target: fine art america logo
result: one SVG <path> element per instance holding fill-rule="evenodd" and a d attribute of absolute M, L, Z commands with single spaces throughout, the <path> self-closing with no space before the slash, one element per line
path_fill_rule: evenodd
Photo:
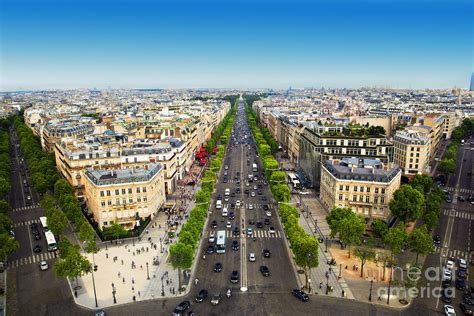
<path fill-rule="evenodd" d="M 439 298 L 444 296 L 446 298 L 454 298 L 455 294 L 455 290 L 451 283 L 454 273 L 455 275 L 456 269 L 449 269 L 437 267 L 429 267 L 423 272 L 419 267 L 413 266 L 405 270 L 401 267 L 395 266 L 392 271 L 393 281 L 391 286 L 377 288 L 377 293 L 378 297 L 385 297 L 389 295 L 393 297 L 404 298 L 408 298 L 412 299 L 417 297 L 426 298 Z M 423 276 L 427 283 L 420 285 Z"/>

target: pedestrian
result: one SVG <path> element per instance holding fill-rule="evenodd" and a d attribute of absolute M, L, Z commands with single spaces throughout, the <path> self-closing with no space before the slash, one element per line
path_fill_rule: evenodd
<path fill-rule="evenodd" d="M 148 252 L 148 247 L 146 247 L 146 252 Z"/>
<path fill-rule="evenodd" d="M 378 296 L 378 301 L 381 301 L 382 300 L 381 296 Z"/>
<path fill-rule="evenodd" d="M 135 256 L 135 252 L 133 252 L 133 256 Z"/>
<path fill-rule="evenodd" d="M 123 276 L 122 280 L 124 284 L 125 282 L 125 278 Z"/>
<path fill-rule="evenodd" d="M 169 280 L 167 278 L 166 283 L 168 286 L 169 284 Z"/>
<path fill-rule="evenodd" d="M 106 253 L 106 257 L 108 260 L 108 253 Z"/>
<path fill-rule="evenodd" d="M 122 273 L 118 272 L 118 276 L 120 279 L 121 274 Z"/>
<path fill-rule="evenodd" d="M 320 281 L 319 288 L 322 289 L 323 283 L 321 282 Z"/>
<path fill-rule="evenodd" d="M 132 276 L 132 284 L 134 284 L 134 278 Z"/>
<path fill-rule="evenodd" d="M 134 291 L 134 287 L 132 285 L 132 294 Z"/>
<path fill-rule="evenodd" d="M 195 281 L 195 285 L 199 284 L 198 283 L 198 278 L 196 278 Z"/>
<path fill-rule="evenodd" d="M 134 303 L 136 300 L 135 294 L 132 299 L 133 299 Z"/>
<path fill-rule="evenodd" d="M 138 295 L 140 298 L 140 291 L 138 291 Z"/>
<path fill-rule="evenodd" d="M 122 266 L 124 263 L 122 258 L 121 262 Z"/>
<path fill-rule="evenodd" d="M 143 266 L 141 264 L 140 268 L 143 269 Z"/>

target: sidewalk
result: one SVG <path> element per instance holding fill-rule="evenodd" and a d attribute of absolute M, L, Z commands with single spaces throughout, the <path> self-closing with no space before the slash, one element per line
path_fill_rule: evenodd
<path fill-rule="evenodd" d="M 155 216 L 139 238 L 128 239 L 123 241 L 102 243 L 100 251 L 95 255 L 83 253 L 89 260 L 97 265 L 97 271 L 94 271 L 94 280 L 91 274 L 84 275 L 77 280 L 70 280 L 70 286 L 73 294 L 77 293 L 75 300 L 77 304 L 93 309 L 128 303 L 162 297 L 175 297 L 179 295 L 178 286 L 178 270 L 173 269 L 171 264 L 167 262 L 170 244 L 177 241 L 180 230 L 185 223 L 190 211 L 194 206 L 194 193 L 200 189 L 200 184 L 195 186 L 186 186 L 178 188 L 173 195 L 169 196 L 167 202 L 176 202 L 176 210 L 171 214 L 160 212 Z M 189 288 L 190 270 L 186 273 L 182 270 L 181 287 Z M 168 238 L 169 224 L 175 221 L 180 222 L 173 238 Z M 94 293 L 94 282 L 98 306 L 96 308 Z"/>
<path fill-rule="evenodd" d="M 0 273 L 0 316 L 2 316 L 6 315 L 6 297 L 7 287 L 6 289 L 7 283 L 7 270 L 5 269 L 4 271 Z"/>

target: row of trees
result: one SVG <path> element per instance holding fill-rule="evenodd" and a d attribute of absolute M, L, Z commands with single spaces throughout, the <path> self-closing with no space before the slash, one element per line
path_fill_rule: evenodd
<path fill-rule="evenodd" d="M 288 204 L 291 198 L 290 191 L 286 183 L 286 176 L 284 172 L 279 170 L 279 164 L 272 155 L 278 150 L 278 145 L 274 139 L 266 128 L 259 129 L 256 124 L 256 114 L 248 104 L 248 100 L 246 99 L 247 104 L 246 111 L 251 130 L 257 143 L 259 154 L 263 162 L 264 171 L 266 176 L 269 181 L 271 191 L 276 201 L 279 202 L 279 213 L 288 239 L 294 255 L 294 259 L 297 265 L 308 268 L 318 266 L 318 241 L 316 237 L 308 235 L 299 224 L 299 214 L 298 209 Z M 252 96 L 251 100 L 256 100 Z"/>
<path fill-rule="evenodd" d="M 196 192 L 195 201 L 195 207 L 192 209 L 186 222 L 180 230 L 178 242 L 170 246 L 170 260 L 173 268 L 177 268 L 179 277 L 178 281 L 180 286 L 181 269 L 186 269 L 191 268 L 196 248 L 201 237 L 209 206 L 211 202 L 211 197 L 217 177 L 218 170 L 220 169 L 225 153 L 225 145 L 219 145 L 217 154 L 211 158 L 210 169 L 207 169 L 202 179 L 202 185 L 200 190 Z M 215 144 L 220 140 L 216 136 L 230 135 L 235 113 L 235 103 L 232 109 L 218 127 L 211 140 L 212 144 L 210 148 L 214 148 Z"/>
<path fill-rule="evenodd" d="M 466 138 L 465 137 L 474 133 L 474 119 L 465 118 L 460 126 L 456 127 L 452 132 L 451 137 L 452 141 L 446 150 L 443 157 L 438 166 L 438 170 L 443 173 L 446 174 L 454 173 L 456 169 L 456 159 L 460 144 L 462 139 Z"/>
<path fill-rule="evenodd" d="M 231 95 L 223 98 L 229 101 L 232 105 L 231 109 L 226 116 L 213 133 L 213 134 L 206 146 L 206 150 L 209 155 L 211 153 L 218 142 L 222 144 L 227 144 L 231 133 L 231 128 L 227 129 L 229 122 L 234 116 L 236 109 L 236 104 L 238 97 L 237 95 Z"/>
<path fill-rule="evenodd" d="M 19 250 L 19 242 L 11 235 L 12 225 L 12 221 L 7 216 L 8 211 L 9 213 L 10 207 L 8 201 L 11 190 L 10 172 L 11 168 L 10 154 L 9 135 L 8 129 L 9 127 L 9 120 L 1 120 L 0 123 L 0 261 L 5 261 L 8 256 Z"/>

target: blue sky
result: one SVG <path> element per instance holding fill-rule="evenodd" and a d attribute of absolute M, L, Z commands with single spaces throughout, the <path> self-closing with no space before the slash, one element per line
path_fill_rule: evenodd
<path fill-rule="evenodd" d="M 2 0 L 0 10 L 0 90 L 72 88 L 148 88 L 155 87 L 168 88 L 227 87 L 231 88 L 344 87 L 379 86 L 397 88 L 435 88 L 468 87 L 473 65 L 473 2 L 461 0 L 400 0 L 244 1 L 182 1 L 107 0 L 85 1 L 73 0 L 53 1 Z"/>

